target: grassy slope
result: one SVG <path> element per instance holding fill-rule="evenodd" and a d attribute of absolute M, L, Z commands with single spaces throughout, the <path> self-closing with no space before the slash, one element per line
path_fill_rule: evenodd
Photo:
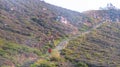
<path fill-rule="evenodd" d="M 85 35 L 84 35 L 80 37 L 76 38 L 78 39 L 71 40 L 69 43 L 69 47 L 68 45 L 67 49 L 63 50 L 62 54 L 64 57 L 72 62 L 79 61 L 81 61 L 91 65 L 111 67 L 117 67 L 117 66 L 119 67 L 120 65 L 120 61 L 119 63 L 120 59 L 119 60 L 120 56 L 120 52 L 119 54 L 120 48 L 119 50 L 120 46 L 120 23 L 106 23 L 104 24 L 99 28 L 96 30 L 92 30 L 94 31 L 89 34 Z"/>
<path fill-rule="evenodd" d="M 38 58 L 38 57 L 42 55 L 42 51 L 41 53 L 40 50 L 33 48 L 28 47 L 28 46 L 16 44 L 16 43 L 8 41 L 1 39 L 0 40 L 0 66 L 2 67 L 3 66 L 7 67 L 6 66 L 16 65 L 14 66 L 19 66 L 28 61 L 33 61 Z"/>
<path fill-rule="evenodd" d="M 77 12 L 71 11 L 53 6 L 48 4 L 44 2 L 41 2 L 37 0 L 32 1 L 32 0 L 26 1 L 28 0 L 0 0 L 0 27 L 0 65 L 9 65 L 7 66 L 14 64 L 17 66 L 21 65 L 27 62 L 28 61 L 33 61 L 39 57 L 41 57 L 41 53 L 38 49 L 27 47 L 29 46 L 34 47 L 41 49 L 45 55 L 47 49 L 52 46 L 50 42 L 52 39 L 55 46 L 56 45 L 61 41 L 61 38 L 67 37 L 69 33 L 74 32 L 74 27 L 71 28 L 71 27 L 56 21 L 56 17 L 61 16 L 61 15 L 69 20 L 71 24 L 72 24 L 78 27 L 80 31 L 85 31 L 89 29 L 92 25 L 94 25 L 101 20 L 104 14 L 103 11 L 98 14 L 96 11 L 96 16 L 97 14 L 98 18 L 94 18 L 93 15 L 95 13 L 94 11 L 93 14 L 89 13 L 91 15 L 88 17 L 86 16 Z M 119 52 L 118 54 L 119 48 L 119 29 L 116 28 L 119 23 L 113 24 L 109 24 L 109 23 L 104 25 L 100 28 L 96 30 L 95 30 L 90 34 L 82 36 L 77 39 L 70 41 L 70 46 L 66 49 L 62 51 L 65 51 L 61 54 L 66 57 L 64 58 L 56 58 L 52 57 L 44 58 L 47 56 L 45 56 L 41 59 L 35 62 L 32 66 L 41 65 L 41 62 L 42 61 L 46 63 L 42 63 L 43 64 L 50 66 L 60 66 L 62 62 L 64 67 L 69 66 L 67 67 L 74 66 L 86 66 L 86 64 L 76 61 L 81 61 L 85 62 L 89 64 L 97 65 L 101 65 L 105 66 L 108 65 L 112 66 L 117 65 L 119 66 Z M 71 63 L 73 60 L 73 64 L 72 64 L 67 61 L 68 59 Z M 51 46 L 44 46 L 44 49 L 42 45 L 49 45 Z M 108 13 L 113 14 L 113 15 L 115 14 L 108 11 Z M 11 10 L 12 7 L 15 10 Z M 115 16 L 113 20 L 115 20 L 116 16 Z M 20 44 L 26 44 L 27 46 Z M 47 64 L 50 63 L 51 61 L 51 65 Z M 106 19 L 107 15 L 106 16 L 104 19 Z M 102 16 L 99 15 L 103 14 Z M 85 22 L 84 23 L 84 24 L 81 23 Z M 50 37 L 53 36 L 53 38 Z M 57 54 L 56 51 L 55 54 Z M 46 10 L 43 9 L 45 8 Z M 110 26 L 105 26 L 108 25 Z M 58 60 L 61 59 L 63 60 Z"/>
<path fill-rule="evenodd" d="M 68 26 L 60 22 L 56 21 L 56 19 L 55 18 L 59 15 L 57 15 L 46 7 L 45 4 L 48 4 L 43 2 L 42 2 L 38 0 L 28 0 L 30 1 L 24 0 L 0 0 L 0 67 L 3 66 L 3 67 L 15 65 L 17 67 L 22 66 L 20 65 L 26 66 L 26 64 L 27 64 L 31 65 L 27 62 L 31 61 L 34 61 L 40 57 L 47 57 L 43 55 L 45 55 L 47 51 L 46 50 L 50 47 L 52 47 L 56 45 L 65 37 L 69 36 L 69 33 L 71 36 L 71 32 L 75 30 L 74 29 L 75 27 Z M 43 8 L 47 9 L 48 10 L 43 10 Z M 53 41 L 53 43 L 49 42 L 52 41 Z M 44 53 L 42 56 L 41 53 Z M 13 8 L 13 10 L 10 9 Z M 41 50 L 38 50 L 39 48 Z M 37 47 L 38 49 L 36 49 Z M 29 62 L 31 63 L 33 62 Z M 31 47 L 28 47 L 29 46 Z"/>

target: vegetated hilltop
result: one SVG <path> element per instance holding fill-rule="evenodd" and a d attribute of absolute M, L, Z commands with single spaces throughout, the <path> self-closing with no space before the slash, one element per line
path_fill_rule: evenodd
<path fill-rule="evenodd" d="M 94 24 L 97 22 L 103 21 L 110 22 L 119 22 L 120 20 L 120 9 L 117 8 L 110 3 L 109 5 L 108 3 L 106 7 L 99 10 L 94 10 L 82 12 L 85 14 L 90 18 L 92 19 L 90 20 L 94 20 Z"/>

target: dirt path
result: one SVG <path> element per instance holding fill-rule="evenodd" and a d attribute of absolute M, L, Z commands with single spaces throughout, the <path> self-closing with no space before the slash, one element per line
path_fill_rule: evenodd
<path fill-rule="evenodd" d="M 63 48 L 64 50 L 66 46 L 67 48 L 67 44 L 69 43 L 69 41 L 74 39 L 82 35 L 89 34 L 92 30 L 96 29 L 102 25 L 102 24 L 106 22 L 101 22 L 103 23 L 100 23 L 89 30 L 82 33 L 80 33 L 67 39 L 65 39 L 58 44 L 54 49 L 58 50 L 60 52 Z M 30 64 L 34 63 L 36 61 L 28 61 L 30 62 L 25 62 L 27 63 L 23 64 L 24 65 L 20 67 L 30 67 Z"/>
<path fill-rule="evenodd" d="M 69 39 L 65 39 L 67 40 L 64 40 L 58 44 L 55 48 L 55 49 L 59 51 L 65 48 L 67 45 L 69 41 Z"/>
<path fill-rule="evenodd" d="M 70 40 L 74 39 L 82 35 L 89 34 L 92 30 L 96 29 L 102 25 L 102 24 L 106 22 L 102 22 L 93 27 L 89 30 L 82 33 L 79 33 L 79 34 L 69 38 L 60 42 L 55 48 L 55 49 L 59 51 L 63 49 L 65 49 L 65 46 L 66 48 L 69 41 Z"/>

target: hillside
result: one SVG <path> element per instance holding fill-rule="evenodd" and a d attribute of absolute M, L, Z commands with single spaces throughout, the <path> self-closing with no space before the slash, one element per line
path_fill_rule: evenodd
<path fill-rule="evenodd" d="M 82 35 L 79 37 L 70 41 L 69 42 L 67 48 L 62 51 L 61 55 L 63 55 L 66 59 L 70 61 L 74 64 L 77 62 L 83 62 L 87 64 L 88 64 L 89 67 L 119 67 L 120 65 L 119 61 L 120 56 L 118 55 L 120 55 L 119 51 L 120 45 L 120 36 L 119 38 L 120 34 L 120 23 L 113 23 L 107 22 L 105 23 L 101 26 L 99 28 L 95 29 L 90 33 L 88 34 Z"/>
<path fill-rule="evenodd" d="M 37 44 L 43 44 L 43 41 L 46 42 L 53 39 L 65 38 L 67 36 L 77 33 L 77 28 L 69 23 L 70 22 L 66 20 L 67 24 L 64 23 L 64 20 L 63 22 L 59 21 L 56 20 L 55 17 L 59 16 L 57 15 L 53 12 L 49 10 L 46 6 L 43 5 L 47 4 L 43 2 L 38 0 L 33 1 L 31 0 L 30 1 L 26 0 L 1 0 L 0 5 L 1 6 L 0 9 L 0 37 L 5 39 L 8 40 L 14 41 L 14 42 L 22 44 L 26 44 L 30 46 L 40 47 L 39 46 L 41 45 L 37 45 Z M 35 43 L 36 45 L 33 45 L 31 45 Z M 71 32 L 75 31 L 74 32 L 74 33 Z M 60 19 L 61 21 L 61 18 Z M 8 35 L 10 36 L 7 36 Z M 32 41 L 34 42 L 31 42 Z"/>
<path fill-rule="evenodd" d="M 120 34 L 120 10 L 112 7 L 109 7 L 105 8 L 107 9 L 86 11 L 81 13 L 63 8 L 49 4 L 41 0 L 0 0 L 0 67 L 82 67 L 115 67 L 120 66 L 119 48 Z M 65 46 L 63 51 L 61 47 L 59 50 L 59 45 Z M 54 49 L 58 44 L 58 50 Z"/>
<path fill-rule="evenodd" d="M 38 58 L 42 56 L 40 55 L 44 56 L 45 53 L 48 48 L 51 48 L 58 44 L 62 39 L 66 39 L 65 38 L 76 34 L 78 31 L 77 27 L 76 27 L 70 23 L 67 19 L 63 17 L 57 18 L 60 15 L 58 15 L 54 12 L 48 9 L 45 2 L 37 0 L 0 0 L 0 42 L 0 67 L 5 65 L 8 66 L 13 66 L 18 67 L 29 61 L 31 62 L 36 60 Z M 50 5 L 51 7 L 54 5 Z M 21 59 L 22 58 L 24 59 Z"/>
<path fill-rule="evenodd" d="M 120 9 L 117 8 L 110 3 L 111 6 L 108 6 L 110 4 L 106 4 L 108 5 L 102 9 L 100 10 L 94 10 L 88 11 L 82 12 L 89 17 L 96 22 L 100 21 L 98 22 L 105 20 L 103 21 L 110 22 L 119 22 L 120 20 Z"/>

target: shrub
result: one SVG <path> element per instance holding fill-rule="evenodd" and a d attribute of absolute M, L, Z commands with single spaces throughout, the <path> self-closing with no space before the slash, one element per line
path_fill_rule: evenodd
<path fill-rule="evenodd" d="M 35 62 L 35 63 L 30 66 L 31 67 L 56 67 L 56 64 L 46 60 L 42 59 L 39 60 Z"/>
<path fill-rule="evenodd" d="M 53 49 L 55 50 L 52 50 L 51 57 L 50 56 L 51 61 L 59 61 L 60 59 L 60 54 L 57 50 Z"/>
<path fill-rule="evenodd" d="M 41 63 L 41 64 L 36 67 L 56 67 L 55 64 L 43 63 Z"/>
<path fill-rule="evenodd" d="M 88 65 L 87 64 L 82 62 L 78 62 L 75 66 L 76 67 L 88 67 Z"/>

